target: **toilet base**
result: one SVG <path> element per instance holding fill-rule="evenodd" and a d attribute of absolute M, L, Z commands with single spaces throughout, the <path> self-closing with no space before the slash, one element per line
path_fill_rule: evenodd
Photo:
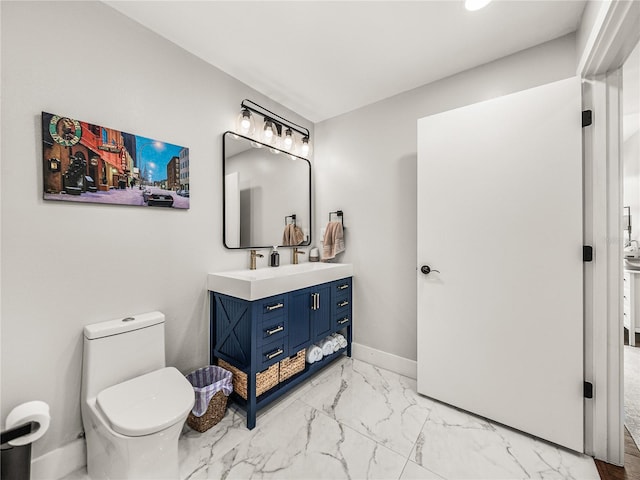
<path fill-rule="evenodd" d="M 127 437 L 115 432 L 94 415 L 90 414 L 90 425 L 85 425 L 85 431 L 87 447 L 87 469 L 89 476 L 92 480 L 104 479 L 141 480 L 171 479 L 175 480 L 179 477 L 178 441 L 184 422 L 179 422 L 164 430 L 150 435 L 135 437 Z M 92 413 L 96 415 L 95 409 Z"/>

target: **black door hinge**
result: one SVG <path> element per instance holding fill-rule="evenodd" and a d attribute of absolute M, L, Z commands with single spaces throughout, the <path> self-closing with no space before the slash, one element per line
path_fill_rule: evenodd
<path fill-rule="evenodd" d="M 594 398 L 593 397 L 593 384 L 589 382 L 584 382 L 584 397 L 590 399 Z"/>
<path fill-rule="evenodd" d="M 591 246 L 585 246 L 587 245 L 583 246 L 583 261 L 586 262 L 591 262 L 593 259 L 593 247 Z"/>
<path fill-rule="evenodd" d="M 582 111 L 582 127 L 592 126 L 593 120 L 592 110 L 584 110 L 586 111 Z"/>

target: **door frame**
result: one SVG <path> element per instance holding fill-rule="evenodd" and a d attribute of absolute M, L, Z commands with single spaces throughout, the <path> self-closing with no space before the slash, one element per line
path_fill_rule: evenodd
<path fill-rule="evenodd" d="M 585 452 L 601 460 L 618 465 L 624 465 L 623 353 L 622 300 L 622 161 L 620 157 L 621 145 L 621 92 L 622 84 L 620 68 L 640 39 L 640 3 L 615 0 L 602 3 L 588 37 L 584 51 L 578 63 L 577 73 L 583 80 L 583 109 L 593 109 L 593 125 L 584 130 L 584 244 L 594 246 L 593 262 L 585 263 L 584 277 L 585 299 L 585 380 L 595 385 L 593 399 L 585 399 Z"/>

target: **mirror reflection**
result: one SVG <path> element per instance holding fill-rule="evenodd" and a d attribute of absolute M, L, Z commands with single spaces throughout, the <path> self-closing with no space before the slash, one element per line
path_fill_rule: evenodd
<path fill-rule="evenodd" d="M 261 144 L 249 138 L 227 131 L 223 137 L 224 211 L 224 243 L 227 248 L 267 248 L 273 246 L 302 246 L 309 245 L 311 240 L 311 166 L 308 160 Z"/>

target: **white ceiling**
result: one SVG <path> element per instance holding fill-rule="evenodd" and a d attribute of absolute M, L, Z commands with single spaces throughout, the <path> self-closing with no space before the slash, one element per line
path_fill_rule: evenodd
<path fill-rule="evenodd" d="M 564 35 L 577 29 L 586 2 L 581 0 L 495 1 L 481 11 L 466 12 L 462 0 L 428 1 L 125 1 L 104 0 L 107 4 L 171 41 L 313 122 L 318 122 Z"/>

